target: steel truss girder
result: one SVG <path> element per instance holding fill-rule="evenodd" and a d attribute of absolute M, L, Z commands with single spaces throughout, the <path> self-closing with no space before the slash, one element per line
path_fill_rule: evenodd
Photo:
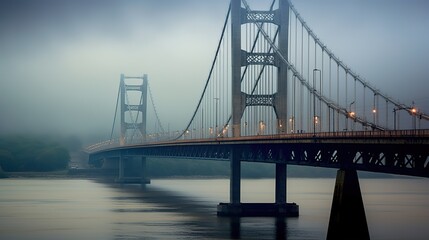
<path fill-rule="evenodd" d="M 179 146 L 159 147 L 137 148 L 128 149 L 124 150 L 120 150 L 123 155 L 140 155 L 148 157 L 178 158 L 202 159 L 215 160 L 229 160 L 231 152 L 231 148 L 225 148 L 225 146 L 219 145 L 187 145 L 185 146 Z"/>
<path fill-rule="evenodd" d="M 331 168 L 352 169 L 375 172 L 414 176 L 429 177 L 429 148 L 424 144 L 365 144 L 335 143 L 302 142 L 300 143 L 272 143 L 208 144 L 171 145 L 163 146 L 145 146 L 112 150 L 92 154 L 91 159 L 94 159 L 102 157 L 120 155 L 124 156 L 131 155 L 139 155 L 149 157 L 182 158 L 215 160 L 228 161 L 231 155 L 231 150 L 237 151 L 237 155 L 240 156 L 241 161 L 275 163 L 283 163 L 295 165 L 302 165 Z"/>
<path fill-rule="evenodd" d="M 246 94 L 245 98 L 246 96 L 245 106 L 274 106 L 274 102 L 275 94 L 264 94 L 254 95 Z"/>
<path fill-rule="evenodd" d="M 124 84 L 125 90 L 128 91 L 143 91 L 143 85 L 130 85 Z"/>
<path fill-rule="evenodd" d="M 278 10 L 268 11 L 247 11 L 247 9 L 243 8 L 241 8 L 241 24 L 252 23 L 272 23 L 278 25 L 279 25 L 279 17 Z"/>
<path fill-rule="evenodd" d="M 140 129 L 142 128 L 143 123 L 131 123 L 125 122 L 127 123 L 124 123 L 125 130 L 134 130 L 135 128 Z"/>
<path fill-rule="evenodd" d="M 337 144 L 310 143 L 306 144 L 284 144 L 274 145 L 248 145 L 243 147 L 242 156 L 242 161 L 278 163 L 284 163 L 298 165 L 318 166 L 322 167 L 363 170 L 368 171 L 388 173 L 417 176 L 429 177 L 429 149 L 424 145 L 374 145 L 364 144 L 360 145 L 352 144 Z"/>
<path fill-rule="evenodd" d="M 143 107 L 143 105 L 142 104 L 138 105 L 135 105 L 125 104 L 126 110 L 129 111 L 142 111 Z"/>
<path fill-rule="evenodd" d="M 274 66 L 279 67 L 279 61 L 276 53 L 253 53 L 242 50 L 241 53 L 241 66 L 254 65 L 270 65 Z"/>

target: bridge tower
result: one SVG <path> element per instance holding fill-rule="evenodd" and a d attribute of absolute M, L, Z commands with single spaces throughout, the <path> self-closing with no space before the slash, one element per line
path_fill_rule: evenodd
<path fill-rule="evenodd" d="M 257 24 L 275 24 L 278 28 L 278 49 L 283 56 L 288 56 L 289 12 L 289 4 L 288 0 L 279 0 L 278 10 L 264 11 L 249 11 L 241 6 L 241 0 L 231 0 L 231 58 L 232 85 L 231 89 L 232 97 L 232 129 L 233 137 L 241 137 L 241 120 L 246 107 L 255 106 L 272 106 L 277 118 L 277 133 L 287 133 L 287 77 L 288 72 L 287 65 L 280 58 L 277 54 L 266 52 L 260 52 L 254 53 L 243 50 L 241 46 L 242 41 L 241 36 L 242 25 L 250 23 Z M 219 204 L 218 209 L 218 215 L 257 215 L 262 213 L 279 216 L 281 215 L 292 216 L 298 216 L 298 205 L 286 203 L 286 195 L 287 167 L 286 163 L 276 163 L 275 204 L 244 204 L 240 203 L 241 160 L 236 148 L 231 148 L 230 161 L 231 174 L 230 179 L 230 204 Z M 277 68 L 277 92 L 270 94 L 262 94 L 258 95 L 247 93 L 242 91 L 242 67 L 250 65 L 272 65 Z"/>
<path fill-rule="evenodd" d="M 121 74 L 120 79 L 120 116 L 121 121 L 120 138 L 119 142 L 121 146 L 135 141 L 134 137 L 136 133 L 140 135 L 136 138 L 140 142 L 146 142 L 147 103 L 147 99 L 148 77 L 146 73 L 141 77 L 132 77 Z M 121 154 L 119 158 L 119 172 L 117 182 L 124 183 L 150 183 L 150 180 L 146 178 L 145 170 L 146 166 L 146 157 L 142 155 L 141 159 L 135 156 L 126 156 Z M 140 97 L 137 102 L 129 97 L 128 92 L 137 92 Z M 127 79 L 141 80 L 141 82 L 126 83 Z M 129 131 L 132 131 L 131 136 L 129 136 Z M 137 138 L 141 136 L 141 140 Z"/>
<path fill-rule="evenodd" d="M 232 0 L 231 3 L 231 60 L 232 82 L 231 90 L 232 96 L 232 125 L 233 137 L 237 137 L 241 136 L 241 121 L 245 108 L 251 106 L 269 106 L 273 107 L 277 118 L 277 129 L 278 133 L 285 133 L 287 129 L 287 65 L 281 60 L 277 54 L 269 53 L 251 53 L 247 52 L 241 48 L 242 39 L 241 38 L 241 26 L 248 23 L 261 24 L 274 24 L 278 26 L 279 33 L 277 38 L 278 44 L 277 48 L 283 56 L 288 56 L 288 41 L 289 19 L 289 4 L 288 0 L 279 0 L 279 9 L 272 11 L 248 11 L 241 7 L 241 0 Z M 277 92 L 272 94 L 255 95 L 242 92 L 242 84 L 241 80 L 242 68 L 249 65 L 272 65 L 277 67 Z"/>
<path fill-rule="evenodd" d="M 128 140 L 127 137 L 127 131 L 129 130 L 133 131 L 133 136 L 137 130 L 141 134 L 142 142 L 146 141 L 146 131 L 147 109 L 147 94 L 148 78 L 146 74 L 143 75 L 143 77 L 131 77 L 121 74 L 120 85 L 120 101 L 121 121 L 120 144 L 121 146 L 126 144 Z M 131 103 L 128 94 L 129 91 L 133 91 L 140 92 L 140 100 L 136 104 Z M 132 84 L 126 84 L 126 79 L 133 79 L 142 80 L 141 84 L 136 83 Z M 129 118 L 127 122 L 127 116 L 130 116 L 130 120 Z"/>

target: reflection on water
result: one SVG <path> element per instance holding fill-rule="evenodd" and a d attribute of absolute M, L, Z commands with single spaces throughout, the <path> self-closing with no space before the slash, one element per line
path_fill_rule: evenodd
<path fill-rule="evenodd" d="M 137 185 L 120 185 L 83 180 L 0 179 L 0 239 L 203 239 L 325 239 L 335 179 L 288 179 L 288 200 L 300 204 L 300 218 L 271 218 L 267 217 L 223 218 L 216 217 L 216 205 L 220 202 L 228 202 L 229 182 L 225 179 L 195 180 L 153 180 L 151 185 L 144 187 Z M 360 179 L 371 239 L 425 239 L 429 232 L 426 224 L 429 220 L 429 192 L 427 179 Z M 274 197 L 274 181 L 270 179 L 242 180 L 242 190 L 243 202 L 272 202 Z"/>

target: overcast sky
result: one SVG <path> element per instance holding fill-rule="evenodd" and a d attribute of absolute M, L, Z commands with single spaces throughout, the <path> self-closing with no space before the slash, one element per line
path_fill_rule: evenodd
<path fill-rule="evenodd" d="M 0 132 L 58 132 L 83 136 L 94 133 L 109 135 L 112 122 L 120 74 L 133 75 L 148 74 L 151 88 L 155 98 L 159 115 L 170 127 L 183 129 L 196 105 L 208 72 L 228 6 L 229 0 L 124 0 L 120 1 L 106 0 L 1 0 L 0 8 Z M 293 2 L 302 16 L 322 41 L 353 70 L 384 92 L 410 105 L 414 100 L 425 112 L 429 112 L 429 97 L 426 93 L 429 89 L 429 0 L 363 0 L 359 1 L 327 0 L 300 0 Z M 258 2 L 258 7 L 268 8 L 269 2 L 260 1 L 248 1 L 253 8 L 252 2 Z"/>

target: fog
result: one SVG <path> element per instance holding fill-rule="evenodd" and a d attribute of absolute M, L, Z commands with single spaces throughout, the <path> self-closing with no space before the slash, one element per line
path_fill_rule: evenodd
<path fill-rule="evenodd" d="M 129 0 L 119 1 L 107 0 L 79 1 L 53 0 L 2 0 L 0 7 L 0 133 L 23 133 L 27 132 L 71 134 L 86 137 L 94 134 L 109 137 L 112 124 L 120 73 L 136 76 L 148 74 L 150 87 L 155 98 L 160 119 L 173 130 L 184 128 L 196 105 L 206 79 L 229 3 L 228 0 L 215 1 L 203 0 Z M 428 81 L 429 57 L 429 2 L 421 0 L 403 1 L 396 0 L 356 1 L 326 0 L 301 0 L 293 2 L 302 16 L 317 35 L 335 54 L 353 70 L 387 94 L 407 104 L 414 101 L 423 112 L 429 112 Z M 262 7 L 268 9 L 269 1 L 248 1 L 252 8 Z"/>

